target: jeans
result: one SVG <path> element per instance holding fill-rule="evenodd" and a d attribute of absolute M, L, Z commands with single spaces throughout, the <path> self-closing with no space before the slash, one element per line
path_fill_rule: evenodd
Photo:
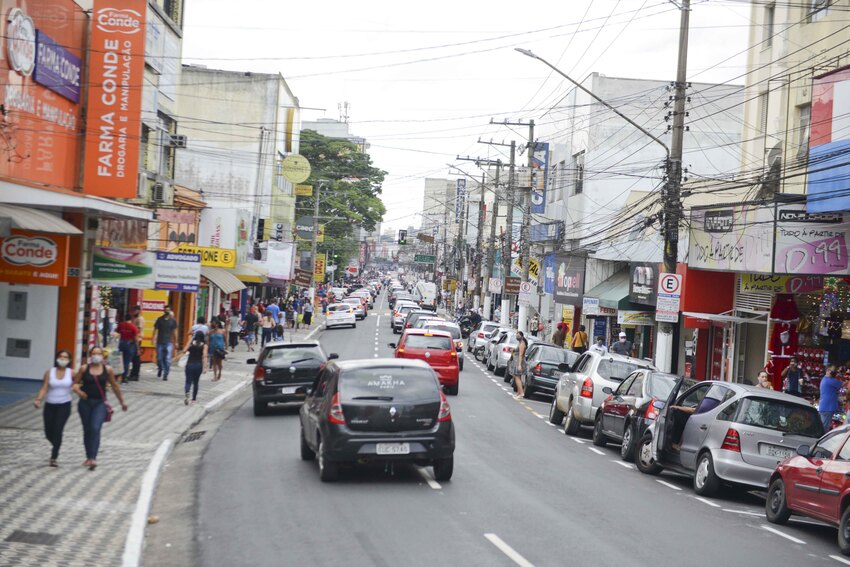
<path fill-rule="evenodd" d="M 52 446 L 51 459 L 57 459 L 62 442 L 64 427 L 70 415 L 71 409 L 71 401 L 59 404 L 45 403 L 43 413 L 45 436 Z"/>
<path fill-rule="evenodd" d="M 135 353 L 132 359 L 132 366 L 130 372 L 130 378 L 134 380 L 139 380 L 141 362 L 139 350 L 138 345 L 135 349 Z"/>
<path fill-rule="evenodd" d="M 163 378 L 167 378 L 170 372 L 173 353 L 173 344 L 170 342 L 163 344 L 158 342 L 156 346 L 157 352 L 157 361 L 158 369 L 162 371 Z"/>
<path fill-rule="evenodd" d="M 197 396 L 199 386 L 199 382 L 203 369 L 203 364 L 199 362 L 195 362 L 191 363 L 188 363 L 185 368 L 185 392 L 187 396 L 192 388 L 192 400 L 194 401 Z"/>
<path fill-rule="evenodd" d="M 272 329 L 270 328 L 262 328 L 262 341 L 261 346 L 265 346 L 266 343 L 271 341 L 272 337 Z"/>
<path fill-rule="evenodd" d="M 87 459 L 96 459 L 100 443 L 101 429 L 106 417 L 106 406 L 103 400 L 81 399 L 78 404 L 78 411 L 81 418 L 84 434 L 84 442 Z"/>
<path fill-rule="evenodd" d="M 129 378 L 130 374 L 130 365 L 136 354 L 136 343 L 133 341 L 129 341 L 121 340 L 119 343 L 119 350 L 122 354 L 123 368 L 123 376 L 125 380 Z"/>
<path fill-rule="evenodd" d="M 829 431 L 831 423 L 832 418 L 835 412 L 831 411 L 818 411 L 822 421 L 825 433 Z"/>

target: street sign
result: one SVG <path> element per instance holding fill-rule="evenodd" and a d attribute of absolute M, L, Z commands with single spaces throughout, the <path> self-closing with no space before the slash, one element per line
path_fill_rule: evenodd
<path fill-rule="evenodd" d="M 302 216 L 297 219 L 296 224 L 297 237 L 305 240 L 312 240 L 314 229 L 312 216 Z"/>
<path fill-rule="evenodd" d="M 656 305 L 656 313 L 655 320 L 659 322 L 667 322 L 676 323 L 679 319 L 680 301 L 681 295 L 682 279 L 680 275 L 676 274 L 665 273 L 660 275 L 659 282 Z"/>
<path fill-rule="evenodd" d="M 290 154 L 283 159 L 278 161 L 278 173 L 293 184 L 299 184 L 305 181 L 309 178 L 311 171 L 311 167 L 309 161 L 304 157 L 298 154 Z"/>
<path fill-rule="evenodd" d="M 294 192 L 296 196 L 313 196 L 313 185 L 305 185 L 299 184 L 294 186 Z"/>
<path fill-rule="evenodd" d="M 414 262 L 424 264 L 434 264 L 436 259 L 434 255 L 416 254 L 414 257 Z"/>
<path fill-rule="evenodd" d="M 490 277 L 488 283 L 488 292 L 492 294 L 500 294 L 502 290 L 502 280 L 499 278 L 494 278 Z"/>
<path fill-rule="evenodd" d="M 505 288 L 504 293 L 509 294 L 518 294 L 520 290 L 520 286 L 521 280 L 519 277 L 505 277 Z"/>
<path fill-rule="evenodd" d="M 599 315 L 599 299 L 597 298 L 584 297 L 582 301 L 582 311 L 584 315 L 588 316 L 592 315 L 594 316 Z"/>
<path fill-rule="evenodd" d="M 519 289 L 519 296 L 518 301 L 520 305 L 530 305 L 532 296 L 536 294 L 536 286 L 535 286 L 528 282 L 521 282 Z"/>
<path fill-rule="evenodd" d="M 310 287 L 312 280 L 312 275 L 309 270 L 304 270 L 296 267 L 293 280 L 296 285 L 303 287 Z"/>

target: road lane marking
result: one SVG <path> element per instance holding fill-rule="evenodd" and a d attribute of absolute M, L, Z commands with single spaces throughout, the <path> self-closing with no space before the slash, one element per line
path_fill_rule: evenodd
<path fill-rule="evenodd" d="M 588 449 L 597 454 L 601 455 L 605 455 L 604 451 L 598 449 L 594 447 L 589 447 Z"/>
<path fill-rule="evenodd" d="M 800 544 L 806 544 L 806 542 L 797 538 L 784 533 L 776 529 L 762 524 L 761 528 L 766 530 L 777 535 L 795 543 Z"/>
<path fill-rule="evenodd" d="M 681 491 L 681 487 L 680 487 L 658 479 L 656 479 L 656 482 L 667 487 L 677 491 Z"/>
<path fill-rule="evenodd" d="M 847 559 L 839 556 L 834 555 L 830 555 L 829 557 L 841 563 L 848 565 L 850 565 L 850 560 Z"/>
<path fill-rule="evenodd" d="M 546 424 L 551 426 L 553 427 L 557 427 L 557 425 L 547 421 Z"/>
<path fill-rule="evenodd" d="M 378 352 L 379 348 L 376 346 L 374 350 L 376 351 L 374 352 Z"/>
<path fill-rule="evenodd" d="M 521 567 L 534 567 L 533 564 L 526 559 L 498 536 L 493 533 L 487 533 L 483 536 L 515 563 Z"/>
<path fill-rule="evenodd" d="M 442 489 L 442 487 L 430 474 L 427 470 L 423 468 L 418 469 L 420 475 L 433 490 L 438 490 Z"/>
<path fill-rule="evenodd" d="M 758 513 L 742 510 L 728 509 L 724 508 L 722 509 L 724 512 L 737 513 L 735 514 L 748 515 L 758 517 L 764 517 L 764 513 Z"/>
<path fill-rule="evenodd" d="M 610 461 L 613 462 L 625 468 L 632 470 L 635 468 L 632 464 L 626 462 L 615 460 Z"/>
<path fill-rule="evenodd" d="M 376 326 L 380 327 L 380 315 L 377 315 L 376 324 Z"/>
<path fill-rule="evenodd" d="M 694 498 L 699 501 L 712 507 L 718 508 L 722 507 L 721 506 L 705 498 L 704 498 L 696 496 Z"/>
<path fill-rule="evenodd" d="M 580 444 L 585 444 L 585 441 L 580 439 L 576 437 L 567 435 L 566 431 L 564 431 L 564 435 L 566 435 L 571 439 L 576 442 Z"/>

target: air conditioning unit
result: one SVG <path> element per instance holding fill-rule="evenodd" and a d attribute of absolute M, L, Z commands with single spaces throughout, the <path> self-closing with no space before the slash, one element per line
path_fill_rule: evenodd
<path fill-rule="evenodd" d="M 157 182 L 152 185 L 151 201 L 155 203 L 164 203 L 166 199 L 166 190 L 165 183 Z"/>
<path fill-rule="evenodd" d="M 179 148 L 187 148 L 187 137 L 184 135 L 170 135 L 170 139 L 169 144 L 170 147 Z"/>

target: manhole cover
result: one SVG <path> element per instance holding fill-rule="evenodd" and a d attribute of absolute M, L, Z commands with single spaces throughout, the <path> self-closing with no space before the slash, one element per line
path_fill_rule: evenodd
<path fill-rule="evenodd" d="M 45 545 L 52 545 L 59 541 L 60 537 L 59 535 L 52 534 L 45 532 L 28 532 L 20 530 L 16 530 L 7 537 L 5 541 L 8 542 Z"/>
<path fill-rule="evenodd" d="M 186 443 L 198 440 L 203 437 L 206 432 L 205 430 L 193 432 L 189 434 L 184 437 L 183 442 Z"/>

